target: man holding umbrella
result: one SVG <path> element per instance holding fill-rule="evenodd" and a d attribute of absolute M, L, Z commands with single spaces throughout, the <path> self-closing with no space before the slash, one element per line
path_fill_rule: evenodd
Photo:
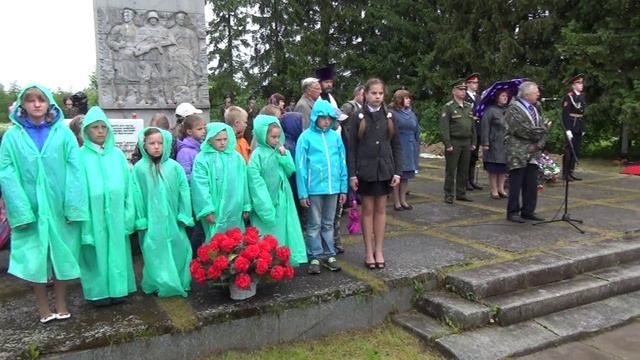
<path fill-rule="evenodd" d="M 439 123 L 441 138 L 445 146 L 445 156 L 446 162 L 444 192 L 445 193 L 444 200 L 447 204 L 453 204 L 454 188 L 454 180 L 455 182 L 455 191 L 456 199 L 460 201 L 473 201 L 466 196 L 466 185 L 468 180 L 469 158 L 470 154 L 475 148 L 477 144 L 477 140 L 473 118 L 472 109 L 472 105 L 464 101 L 466 86 L 464 78 L 451 83 L 453 99 L 443 106 Z"/>
<path fill-rule="evenodd" d="M 471 104 L 474 112 L 480 99 L 478 92 L 479 86 L 479 73 L 473 73 L 466 78 L 465 83 L 467 88 L 464 101 Z M 478 185 L 475 178 L 476 172 L 476 164 L 479 157 L 479 147 L 477 147 L 470 152 L 468 182 L 465 188 L 470 191 L 475 190 L 482 190 L 482 187 Z M 476 138 L 476 144 L 478 144 L 480 140 L 480 118 L 472 115 L 474 122 Z"/>
<path fill-rule="evenodd" d="M 576 157 L 579 157 L 580 153 L 583 132 L 585 131 L 584 120 L 584 114 L 586 106 L 585 96 L 583 92 L 584 84 L 584 74 L 579 74 L 569 79 L 572 89 L 563 99 L 562 119 L 568 139 L 571 143 L 567 142 L 563 158 L 563 176 L 569 181 L 575 181 L 583 180 L 574 174 L 576 162 Z"/>

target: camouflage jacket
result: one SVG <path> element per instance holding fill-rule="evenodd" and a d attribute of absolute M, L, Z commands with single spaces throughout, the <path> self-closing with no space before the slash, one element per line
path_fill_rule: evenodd
<path fill-rule="evenodd" d="M 513 100 L 506 111 L 505 120 L 506 125 L 505 142 L 505 151 L 509 170 L 525 167 L 531 162 L 539 157 L 546 141 L 549 130 L 539 106 L 534 106 L 537 116 L 537 122 L 533 120 L 531 115 L 522 102 L 516 99 Z"/>

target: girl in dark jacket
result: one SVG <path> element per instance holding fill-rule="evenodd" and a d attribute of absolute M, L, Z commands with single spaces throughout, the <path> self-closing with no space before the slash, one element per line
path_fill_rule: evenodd
<path fill-rule="evenodd" d="M 402 170 L 400 142 L 396 133 L 391 114 L 387 112 L 384 106 L 384 93 L 385 87 L 382 81 L 374 78 L 367 81 L 364 91 L 365 95 L 365 101 L 362 111 L 355 113 L 349 121 L 351 125 L 349 134 L 348 149 L 348 166 L 350 187 L 362 196 L 362 211 L 361 222 L 365 247 L 365 266 L 370 269 L 385 268 L 385 261 L 383 253 L 383 244 L 386 219 L 386 205 L 387 197 L 393 187 L 397 186 L 400 182 Z"/>

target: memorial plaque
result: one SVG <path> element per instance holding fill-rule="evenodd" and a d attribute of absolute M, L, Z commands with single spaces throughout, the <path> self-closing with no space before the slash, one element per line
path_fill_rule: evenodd
<path fill-rule="evenodd" d="M 209 109 L 207 68 L 206 39 L 204 12 L 204 1 L 152 1 L 94 0 L 96 35 L 98 94 L 99 105 L 106 111 L 109 117 L 125 117 L 134 112 L 148 120 L 154 112 L 163 111 L 170 115 L 179 103 L 188 102 L 201 109 Z"/>

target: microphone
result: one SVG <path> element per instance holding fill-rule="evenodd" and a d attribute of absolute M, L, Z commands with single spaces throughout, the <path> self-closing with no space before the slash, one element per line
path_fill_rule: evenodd
<path fill-rule="evenodd" d="M 539 100 L 543 102 L 548 101 L 558 101 L 562 99 L 555 97 L 551 97 L 549 98 L 542 98 Z"/>

